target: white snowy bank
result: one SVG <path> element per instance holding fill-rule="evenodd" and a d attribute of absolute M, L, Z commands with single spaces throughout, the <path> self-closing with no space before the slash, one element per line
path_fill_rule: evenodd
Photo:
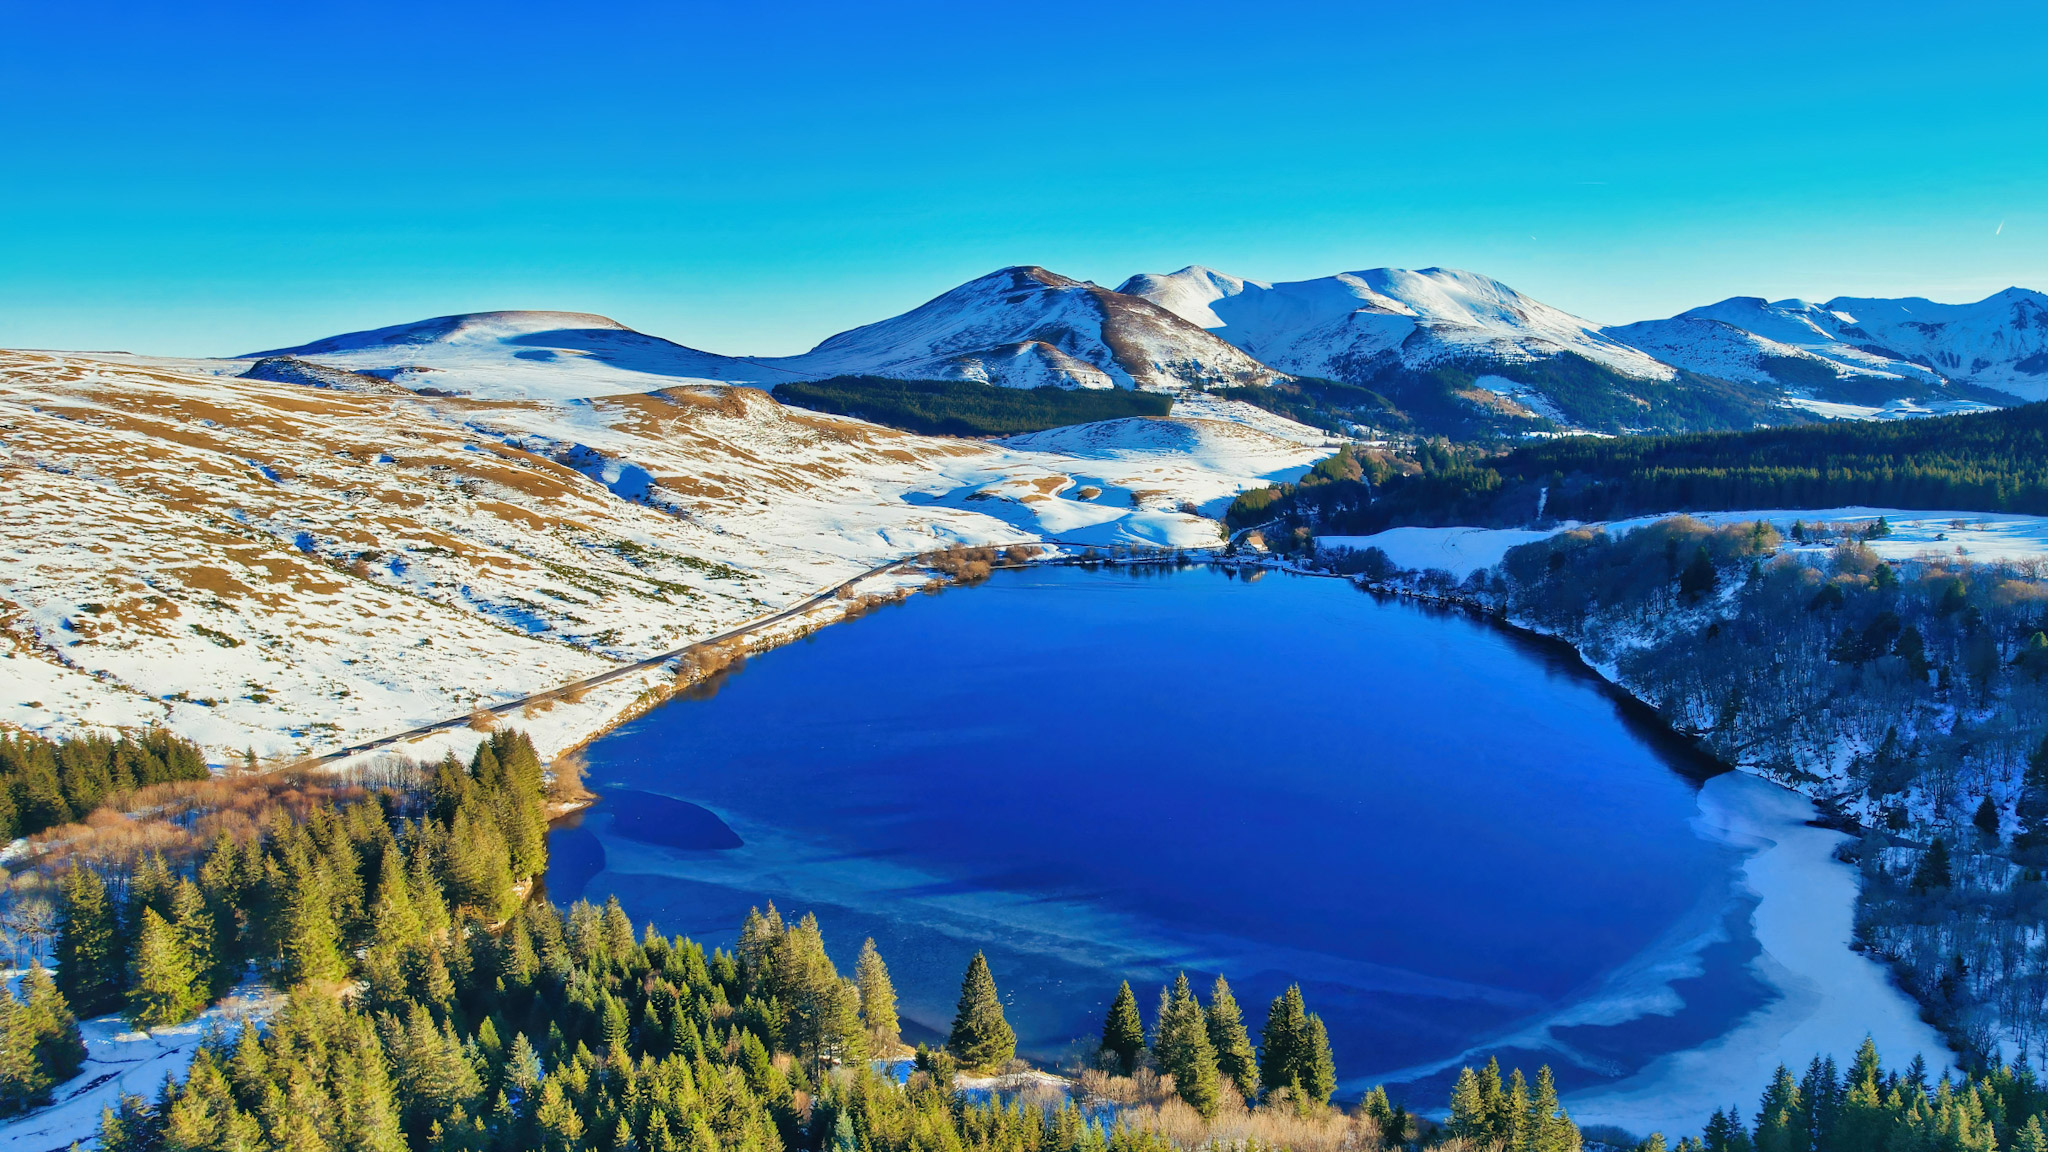
<path fill-rule="evenodd" d="M 1883 517 L 1891 534 L 1867 543 L 1884 559 L 1959 558 L 1982 562 L 2048 559 L 2048 517 L 2008 513 L 1984 513 L 1847 506 L 1824 509 L 1776 509 L 1688 513 L 1668 512 L 1608 522 L 1581 523 L 1573 520 L 1545 529 L 1457 527 L 1397 527 L 1372 535 L 1318 537 L 1317 546 L 1324 551 L 1383 549 L 1395 565 L 1410 569 L 1444 569 L 1461 580 L 1475 571 L 1497 565 L 1509 549 L 1571 529 L 1597 526 L 1617 535 L 1681 514 L 1714 525 L 1767 521 L 1785 532 L 1793 523 L 1868 526 Z M 1792 549 L 1799 552 L 1822 553 L 1830 546 L 1818 543 Z"/>
<path fill-rule="evenodd" d="M 1844 1066 L 1868 1034 L 1889 1064 L 1906 1064 L 1917 1052 L 1934 1068 L 1954 1064 L 1954 1055 L 1877 962 L 1850 948 L 1857 879 L 1853 869 L 1832 856 L 1845 834 L 1808 825 L 1815 812 L 1807 798 L 1744 773 L 1728 773 L 1708 781 L 1701 791 L 1699 825 L 1705 835 L 1755 852 L 1743 864 L 1744 879 L 1759 900 L 1751 920 L 1762 953 L 1750 965 L 1777 997 L 1709 1044 L 1662 1057 L 1625 1081 L 1569 1096 L 1565 1103 L 1579 1123 L 1613 1124 L 1643 1135 L 1658 1129 L 1673 1138 L 1697 1133 L 1714 1110 L 1736 1103 L 1749 1110 L 1780 1063 L 1801 1072 L 1815 1055 L 1831 1055 Z"/>

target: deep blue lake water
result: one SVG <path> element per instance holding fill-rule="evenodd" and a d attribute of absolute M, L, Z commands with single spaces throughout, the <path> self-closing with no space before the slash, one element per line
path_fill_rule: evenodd
<path fill-rule="evenodd" d="M 1130 978 L 1146 1010 L 1173 970 L 1229 977 L 1255 1027 L 1269 998 L 1296 980 L 1328 1025 L 1347 1086 L 1396 1074 L 1432 1106 L 1446 1075 L 1428 1068 L 1482 1046 L 1514 1052 L 1540 1034 L 1566 1088 L 1622 1076 L 1657 1055 L 1707 1041 L 1765 996 L 1748 975 L 1747 905 L 1732 882 L 1738 853 L 1693 831 L 1697 765 L 1629 714 L 1569 654 L 1466 617 L 1372 598 L 1343 581 L 1271 574 L 1254 582 L 1195 567 L 1169 574 L 1034 568 L 880 611 L 753 660 L 705 699 L 673 701 L 592 745 L 590 783 L 606 799 L 553 835 L 548 890 L 558 902 L 617 894 L 633 915 L 708 943 L 730 943 L 748 906 L 773 901 L 791 916 L 814 910 L 843 971 L 868 935 L 891 965 L 911 1039 L 944 1031 L 968 957 L 985 948 L 1027 1055 L 1056 1059 L 1090 1043 L 1120 979 Z"/>

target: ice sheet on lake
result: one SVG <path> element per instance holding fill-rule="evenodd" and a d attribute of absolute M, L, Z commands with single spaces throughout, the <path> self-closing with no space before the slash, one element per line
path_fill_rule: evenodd
<path fill-rule="evenodd" d="M 1661 1057 L 1627 1080 L 1568 1096 L 1566 1105 L 1581 1123 L 1612 1123 L 1640 1134 L 1659 1129 L 1674 1137 L 1697 1133 L 1713 1110 L 1736 1102 L 1749 1109 L 1780 1062 L 1801 1072 L 1815 1054 L 1831 1055 L 1845 1065 L 1868 1033 L 1888 1062 L 1903 1064 L 1918 1052 L 1936 1067 L 1952 1064 L 1955 1057 L 1877 962 L 1850 948 L 1857 879 L 1852 868 L 1832 856 L 1845 834 L 1808 825 L 1814 810 L 1809 800 L 1751 775 L 1731 773 L 1711 779 L 1701 791 L 1701 824 L 1713 836 L 1756 851 L 1742 866 L 1745 880 L 1758 899 L 1751 923 L 1762 951 L 1751 966 L 1778 996 L 1710 1044 Z"/>

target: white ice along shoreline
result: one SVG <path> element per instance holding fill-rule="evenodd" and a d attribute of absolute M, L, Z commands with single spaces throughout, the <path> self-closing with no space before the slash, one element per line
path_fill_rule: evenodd
<path fill-rule="evenodd" d="M 1955 1056 L 1879 963 L 1851 948 L 1857 880 L 1853 867 L 1833 857 L 1846 834 L 1811 825 L 1815 811 L 1809 799 L 1749 773 L 1730 771 L 1705 782 L 1692 827 L 1703 838 L 1744 852 L 1729 895 L 1753 898 L 1749 930 L 1761 950 L 1746 967 L 1771 992 L 1768 1002 L 1734 1020 L 1710 1042 L 1662 1055 L 1624 1079 L 1568 1093 L 1562 1101 L 1578 1124 L 1615 1125 L 1639 1136 L 1661 1130 L 1669 1139 L 1698 1134 L 1715 1109 L 1737 1104 L 1747 1117 L 1780 1062 L 1798 1073 L 1818 1054 L 1845 1066 L 1868 1034 L 1889 1062 L 1903 1064 L 1919 1053 L 1935 1068 L 1955 1065 Z M 1406 1082 L 1479 1062 L 1494 1051 L 1555 1052 L 1554 1065 L 1581 1060 L 1553 1030 L 1579 1026 L 1612 1026 L 1647 1017 L 1677 1015 L 1686 1005 L 1674 982 L 1703 975 L 1702 951 L 1724 939 L 1725 900 L 1699 910 L 1608 976 L 1595 991 L 1508 1035 L 1491 1037 L 1448 1059 L 1346 1083 L 1354 1089 L 1369 1081 Z M 1410 1101 L 1434 1115 L 1443 1115 L 1442 1100 Z"/>
<path fill-rule="evenodd" d="M 1775 998 L 1711 1043 L 1663 1056 L 1624 1081 L 1570 1095 L 1564 1102 L 1580 1124 L 1613 1124 L 1633 1132 L 1662 1131 L 1673 1137 L 1697 1133 L 1715 1109 L 1737 1103 L 1746 1115 L 1780 1063 L 1800 1073 L 1815 1055 L 1832 1056 L 1845 1066 L 1868 1034 L 1889 1063 L 1902 1064 L 1921 1053 L 1932 1067 L 1953 1066 L 1956 1057 L 1878 962 L 1850 948 L 1857 878 L 1851 866 L 1833 857 L 1846 834 L 1810 825 L 1815 810 L 1807 798 L 1747 773 L 1730 772 L 1709 780 L 1701 791 L 1699 825 L 1705 835 L 1754 852 L 1742 863 L 1743 880 L 1758 899 L 1751 925 L 1762 952 L 1750 963 L 1754 974 L 1774 990 Z"/>

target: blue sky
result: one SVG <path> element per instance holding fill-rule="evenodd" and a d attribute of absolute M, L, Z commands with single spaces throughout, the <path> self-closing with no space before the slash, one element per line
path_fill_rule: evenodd
<path fill-rule="evenodd" d="M 2040 93 L 2048 13 L 2042 4 L 1101 4 L 565 5 L 0 3 L 0 345 L 229 354 L 445 313 L 497 308 L 584 309 L 714 352 L 787 354 L 1005 264 L 1034 263 L 1102 283 L 1197 262 L 1269 281 L 1386 265 L 1463 267 L 1491 274 L 1546 302 L 1610 323 L 1659 316 L 1728 296 L 1916 295 L 1971 300 L 2012 284 L 2048 289 L 2048 103 Z"/>

